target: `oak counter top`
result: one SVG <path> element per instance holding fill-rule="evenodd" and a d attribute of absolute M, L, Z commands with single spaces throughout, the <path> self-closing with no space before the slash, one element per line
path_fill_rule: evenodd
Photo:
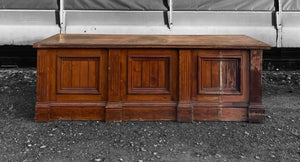
<path fill-rule="evenodd" d="M 210 49 L 214 48 L 225 49 L 270 49 L 270 46 L 267 44 L 244 35 L 111 35 L 89 34 L 58 34 L 46 39 L 41 41 L 34 44 L 33 48 L 199 48 Z"/>

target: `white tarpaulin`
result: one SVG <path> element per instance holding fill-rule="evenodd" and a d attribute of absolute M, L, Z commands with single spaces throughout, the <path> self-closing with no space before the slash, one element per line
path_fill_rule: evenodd
<path fill-rule="evenodd" d="M 275 10 L 274 4 L 274 0 L 173 0 L 174 2 L 174 10 L 192 10 L 201 11 L 214 10 L 219 11 L 217 10 L 224 11 L 228 10 L 232 11 L 236 10 L 243 11 L 260 10 L 264 11 L 267 10 Z"/>
<path fill-rule="evenodd" d="M 300 11 L 300 0 L 283 0 L 283 10 L 286 11 Z"/>
<path fill-rule="evenodd" d="M 238 10 L 245 11 L 250 10 L 260 10 L 267 11 L 275 9 L 274 4 L 274 0 L 173 0 L 174 10 L 182 10 L 189 11 L 193 10 L 197 11 L 218 10 L 232 10 L 230 11 Z M 168 0 L 65 0 L 65 5 L 66 9 L 73 10 L 86 10 L 90 9 L 99 10 L 151 10 L 149 11 L 157 10 L 161 11 L 168 10 Z"/>
<path fill-rule="evenodd" d="M 264 11 L 275 10 L 275 4 L 277 0 L 173 0 L 174 10 L 189 11 L 205 11 L 214 10 L 227 11 L 225 10 L 234 11 L 236 10 L 241 11 L 252 11 L 250 10 L 259 11 Z M 130 10 L 159 11 L 163 11 L 168 10 L 167 0 L 65 0 L 65 8 L 71 10 Z M 0 9 L 35 9 L 39 10 L 58 9 L 59 4 L 59 0 L 0 0 Z M 300 10 L 300 0 L 282 0 L 283 6 L 283 11 L 295 11 Z"/>
<path fill-rule="evenodd" d="M 49 10 L 58 9 L 58 5 L 59 1 L 57 0 L 0 0 L 0 9 L 30 9 L 45 10 Z"/>
<path fill-rule="evenodd" d="M 173 10 L 176 12 L 169 12 L 168 17 L 165 11 L 169 11 L 168 0 L 64 0 L 65 4 L 65 12 L 58 12 L 61 0 L 0 0 L 0 33 L 1 37 L 0 44 L 29 44 L 59 32 L 68 33 L 113 34 L 186 34 L 190 35 L 199 34 L 244 34 L 278 47 L 300 47 L 300 22 L 300 0 L 281 0 L 283 9 L 282 15 L 274 13 L 279 9 L 278 0 L 173 0 Z M 281 22 L 281 28 L 279 28 L 279 22 Z"/>
<path fill-rule="evenodd" d="M 157 11 L 155 10 L 162 11 L 167 10 L 167 1 L 165 0 L 65 0 L 65 9 L 70 10 L 143 10 L 148 11 L 146 10 L 153 11 Z"/>

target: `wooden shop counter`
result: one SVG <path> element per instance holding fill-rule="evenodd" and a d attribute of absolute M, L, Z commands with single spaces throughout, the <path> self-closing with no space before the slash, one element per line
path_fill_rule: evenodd
<path fill-rule="evenodd" d="M 39 122 L 54 120 L 101 120 L 109 122 L 115 122 L 133 120 L 173 120 L 181 122 L 190 122 L 195 120 L 212 121 L 238 121 L 263 122 L 265 110 L 262 104 L 262 50 L 271 48 L 266 44 L 243 35 L 127 35 L 91 35 L 69 34 L 59 34 L 34 44 L 34 48 L 38 48 L 37 83 L 37 100 L 35 112 L 35 120 Z"/>

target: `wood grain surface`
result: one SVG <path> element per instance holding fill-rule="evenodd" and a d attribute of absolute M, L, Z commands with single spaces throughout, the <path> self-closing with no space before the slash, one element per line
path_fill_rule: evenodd
<path fill-rule="evenodd" d="M 86 34 L 58 34 L 49 38 L 34 44 L 34 48 L 207 48 L 234 49 L 270 49 L 270 46 L 264 43 L 244 35 L 108 35 Z"/>
<path fill-rule="evenodd" d="M 271 48 L 268 45 L 246 36 L 230 35 L 201 36 L 197 35 L 192 36 L 182 35 L 94 35 L 65 34 L 67 35 L 56 35 L 35 44 L 34 47 L 38 48 L 37 86 L 36 121 L 65 120 L 102 120 L 108 122 L 118 122 L 132 120 L 171 120 L 181 122 L 191 122 L 197 120 L 222 121 L 247 121 L 260 123 L 264 121 L 265 108 L 262 104 L 261 88 L 262 50 Z"/>

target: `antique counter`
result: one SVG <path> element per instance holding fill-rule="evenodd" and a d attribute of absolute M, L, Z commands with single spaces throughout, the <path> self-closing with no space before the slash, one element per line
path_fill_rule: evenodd
<path fill-rule="evenodd" d="M 198 36 L 168 35 L 90 35 L 68 34 L 59 34 L 34 44 L 34 48 L 38 48 L 37 83 L 37 100 L 35 112 L 35 120 L 39 122 L 54 120 L 101 120 L 109 122 L 115 122 L 133 120 L 173 120 L 181 122 L 190 122 L 195 120 L 216 121 L 238 121 L 263 122 L 265 110 L 262 104 L 262 50 L 271 48 L 266 44 L 243 35 L 217 35 L 213 36 L 205 35 Z"/>

